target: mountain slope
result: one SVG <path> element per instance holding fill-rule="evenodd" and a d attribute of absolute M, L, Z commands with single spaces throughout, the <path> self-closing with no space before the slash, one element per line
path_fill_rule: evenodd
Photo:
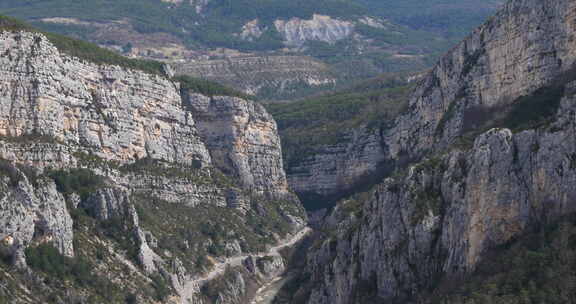
<path fill-rule="evenodd" d="M 268 249 L 301 230 L 306 217 L 296 197 L 290 193 L 282 165 L 281 147 L 274 120 L 261 106 L 237 97 L 217 95 L 222 90 L 189 80 L 182 86 L 157 73 L 129 69 L 134 60 L 121 61 L 125 66 L 105 64 L 116 55 L 87 44 L 71 40 L 66 43 L 79 43 L 87 53 L 105 55 L 103 60 L 95 62 L 67 55 L 67 50 L 47 36 L 11 20 L 2 18 L 0 25 L 0 184 L 0 276 L 4 285 L 0 288 L 0 303 L 58 303 L 69 301 L 81 303 L 210 303 L 220 297 L 220 303 L 233 303 L 240 298 L 249 299 L 260 284 L 284 271 L 284 263 L 279 255 L 266 256 Z M 249 256 L 240 265 L 209 282 L 194 283 L 205 273 L 209 273 L 222 259 Z M 224 281 L 225 287 L 209 292 L 210 286 Z M 249 260 L 259 267 L 247 267 Z"/>
<path fill-rule="evenodd" d="M 484 297 L 460 293 L 467 287 L 458 285 L 465 278 L 478 282 L 478 278 L 471 277 L 477 269 L 482 276 L 482 263 L 491 263 L 503 246 L 522 246 L 518 240 L 536 230 L 544 231 L 549 224 L 558 222 L 576 211 L 574 185 L 576 174 L 573 158 L 576 152 L 576 138 L 574 134 L 575 91 L 574 16 L 576 7 L 572 0 L 548 2 L 531 0 L 511 0 L 497 14 L 448 53 L 419 84 L 410 99 L 408 110 L 397 118 L 393 125 L 382 131 L 380 138 L 385 161 L 403 165 L 370 190 L 342 201 L 322 223 L 323 234 L 309 254 L 306 275 L 310 280 L 298 293 L 309 295 L 308 303 L 426 303 L 433 300 L 430 294 L 453 295 L 446 298 L 453 303 L 499 298 L 492 292 Z M 527 267 L 547 253 L 542 251 L 518 258 L 517 265 Z M 531 291 L 530 280 L 518 279 L 515 288 Z M 563 292 L 556 297 L 560 303 L 573 295 Z M 554 265 L 543 262 L 535 269 L 543 270 Z M 574 274 L 568 265 L 563 271 Z M 552 288 L 563 285 L 551 283 Z"/>
<path fill-rule="evenodd" d="M 468 33 L 484 21 L 488 17 L 493 14 L 495 9 L 504 3 L 504 1 L 498 0 L 470 1 L 472 0 L 444 0 L 422 1 L 411 0 L 403 1 L 358 0 L 358 2 L 369 8 L 371 12 L 377 15 L 394 21 L 397 23 L 416 29 L 421 29 L 429 31 L 436 31 L 448 36 L 459 37 Z"/>

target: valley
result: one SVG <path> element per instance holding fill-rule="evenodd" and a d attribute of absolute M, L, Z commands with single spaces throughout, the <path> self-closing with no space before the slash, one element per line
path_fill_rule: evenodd
<path fill-rule="evenodd" d="M 575 303 L 576 143 L 576 3 L 572 0 L 545 1 L 535 0 L 484 1 L 452 0 L 417 1 L 327 0 L 320 1 L 216 0 L 83 2 L 30 0 L 1 2 L 0 13 L 25 19 L 33 24 L 0 15 L 0 304 L 60 303 L 179 304 L 402 304 Z"/>

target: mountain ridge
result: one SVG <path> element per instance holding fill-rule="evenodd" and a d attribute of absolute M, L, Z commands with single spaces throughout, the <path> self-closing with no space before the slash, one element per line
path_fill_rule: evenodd
<path fill-rule="evenodd" d="M 381 137 L 385 158 L 397 164 L 405 163 L 369 191 L 344 199 L 319 223 L 324 235 L 309 252 L 306 273 L 311 283 L 299 291 L 311 295 L 307 303 L 428 303 L 435 299 L 442 302 L 442 294 L 437 298 L 429 297 L 436 292 L 450 292 L 450 288 L 459 288 L 457 282 L 472 277 L 479 264 L 497 255 L 497 248 L 513 244 L 524 235 L 570 216 L 575 210 L 571 185 L 575 174 L 570 160 L 574 150 L 573 116 L 574 108 L 573 38 L 575 34 L 572 17 L 576 8 L 572 1 L 545 2 L 529 0 L 513 0 L 506 3 L 498 13 L 449 52 L 420 82 L 411 97 L 408 108 Z M 484 301 L 479 294 L 459 294 L 451 303 Z M 518 289 L 532 290 L 530 297 L 537 298 L 537 291 L 521 284 Z M 516 300 L 524 299 L 518 290 Z M 495 293 L 486 299 L 499 299 Z M 573 274 L 573 269 L 565 268 L 566 273 Z"/>

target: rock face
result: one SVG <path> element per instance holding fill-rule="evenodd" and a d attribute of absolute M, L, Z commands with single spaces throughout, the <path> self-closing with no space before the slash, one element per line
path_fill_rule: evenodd
<path fill-rule="evenodd" d="M 223 97 L 217 97 L 209 98 L 202 95 L 187 93 L 184 102 L 196 119 L 196 127 L 211 153 L 213 163 L 225 173 L 238 178 L 243 187 L 260 194 L 268 194 L 274 197 L 285 197 L 289 195 L 288 186 L 282 163 L 282 157 L 276 123 L 269 113 L 260 105 L 237 98 Z"/>
<path fill-rule="evenodd" d="M 114 218 L 123 218 L 128 216 L 129 212 L 129 203 L 130 201 L 128 193 L 119 189 L 104 188 L 97 191 L 87 199 L 81 203 L 80 207 L 90 213 L 95 217 L 102 220 L 106 220 Z"/>
<path fill-rule="evenodd" d="M 61 254 L 74 257 L 72 219 L 66 208 L 66 203 L 62 194 L 58 192 L 53 181 L 49 179 L 40 179 L 36 181 L 37 185 L 33 186 L 24 174 L 17 168 L 7 163 L 2 168 L 12 172 L 11 176 L 1 176 L 0 187 L 1 191 L 0 200 L 0 221 L 2 225 L 0 232 L 0 240 L 11 238 L 10 250 L 16 265 L 25 265 L 24 254 L 24 249 L 33 243 L 38 244 L 52 242 Z"/>
<path fill-rule="evenodd" d="M 3 76 L 0 81 L 1 94 L 0 99 L 0 135 L 13 137 L 28 135 L 39 135 L 53 138 L 68 145 L 80 146 L 105 159 L 125 162 L 147 157 L 189 165 L 196 162 L 207 166 L 210 162 L 209 153 L 197 135 L 191 115 L 182 109 L 180 96 L 175 84 L 161 77 L 111 66 L 100 66 L 64 56 L 42 35 L 24 32 L 1 32 L 0 36 L 1 70 Z"/>
<path fill-rule="evenodd" d="M 259 19 L 255 19 L 251 21 L 246 23 L 242 28 L 240 35 L 241 38 L 248 41 L 252 41 L 255 39 L 259 38 L 263 35 L 263 31 L 259 24 Z"/>
<path fill-rule="evenodd" d="M 333 19 L 329 16 L 314 14 L 311 20 L 303 20 L 299 18 L 293 18 L 287 21 L 283 20 L 276 20 L 274 23 L 277 31 L 282 35 L 287 46 L 296 47 L 300 47 L 307 41 L 320 41 L 330 43 L 335 43 L 336 41 L 344 39 L 348 37 L 353 33 L 354 27 L 354 23 L 352 22 Z"/>
<path fill-rule="evenodd" d="M 348 135 L 337 144 L 328 146 L 323 146 L 311 156 L 296 164 L 289 164 L 287 171 L 290 186 L 296 192 L 302 195 L 331 196 L 351 190 L 361 182 L 368 179 L 384 166 L 385 154 L 380 135 L 379 129 L 360 128 L 362 129 L 351 130 Z"/>
<path fill-rule="evenodd" d="M 182 0 L 161 0 L 161 1 L 169 3 L 178 4 L 180 4 L 184 2 L 189 2 L 190 5 L 194 7 L 195 7 L 196 13 L 200 14 L 205 8 L 208 4 L 210 0 L 188 0 L 190 1 Z"/>
<path fill-rule="evenodd" d="M 422 151 L 438 145 L 447 145 L 462 132 L 464 110 L 476 106 L 493 107 L 508 104 L 520 96 L 528 95 L 557 77 L 572 67 L 576 59 L 573 39 L 575 32 L 572 19 L 576 5 L 569 1 L 559 1 L 551 4 L 537 1 L 509 1 L 496 15 L 441 59 L 413 95 L 410 106 L 412 111 L 398 120 L 398 124 L 385 140 L 391 146 L 390 150 L 393 155 L 406 151 Z"/>
<path fill-rule="evenodd" d="M 26 249 L 35 250 L 41 244 L 52 244 L 61 254 L 71 258 L 60 262 L 81 261 L 90 265 L 90 274 L 105 282 L 114 276 L 114 286 L 138 299 L 138 303 L 156 303 L 159 299 L 172 303 L 202 303 L 199 284 L 193 291 L 181 289 L 191 280 L 210 270 L 215 261 L 236 256 L 245 257 L 261 252 L 281 239 L 301 229 L 306 217 L 296 197 L 290 193 L 283 168 L 280 143 L 274 121 L 264 108 L 246 100 L 224 96 L 210 98 L 190 92 L 181 92 L 179 84 L 160 76 L 113 66 L 90 63 L 62 54 L 43 34 L 21 31 L 1 31 L 0 36 L 0 206 L 0 277 L 3 282 L 50 291 L 52 298 L 71 297 L 75 287 L 63 294 L 42 279 L 43 271 L 37 271 L 39 266 L 26 260 Z M 0 290 L 0 299 L 9 298 L 15 303 L 44 303 L 49 293 L 27 294 L 18 289 Z M 251 296 L 245 288 L 256 288 L 264 282 L 256 280 L 249 286 L 235 280 L 230 293 L 224 293 L 218 303 L 236 303 L 237 295 Z M 4 262 L 23 268 L 35 278 L 32 282 L 17 275 L 7 274 Z M 273 266 L 266 266 L 265 272 L 272 272 Z M 91 296 L 98 297 L 103 295 L 95 291 Z M 96 301 L 114 302 L 110 298 Z M 94 291 L 87 285 L 87 293 Z M 152 295 L 147 289 L 158 291 Z"/>
<path fill-rule="evenodd" d="M 317 243 L 317 248 L 309 254 L 308 269 L 312 281 L 309 303 L 413 303 L 427 300 L 419 297 L 425 291 L 433 290 L 440 284 L 469 274 L 491 250 L 518 237 L 527 229 L 576 211 L 575 192 L 572 186 L 576 177 L 574 161 L 576 138 L 574 134 L 576 105 L 573 65 L 576 58 L 573 45 L 576 32 L 573 22 L 576 6 L 572 1 L 545 2 L 533 0 L 514 0 L 507 3 L 500 12 L 445 56 L 416 89 L 410 101 L 410 110 L 397 119 L 396 123 L 381 134 L 384 159 L 398 162 L 403 157 L 420 160 L 377 186 L 367 194 L 344 201 L 325 219 L 323 229 L 333 232 Z M 552 108 L 550 118 L 541 107 L 534 110 L 542 116 L 538 123 L 515 124 L 517 120 L 528 119 L 518 110 L 538 103 Z M 458 136 L 474 136 L 473 144 L 462 143 Z M 484 129 L 496 125 L 512 125 L 514 130 L 500 127 Z M 517 116 L 501 116 L 500 111 L 510 111 Z M 483 111 L 490 113 L 489 118 L 481 118 Z"/>
<path fill-rule="evenodd" d="M 572 39 L 574 32 L 570 19 L 574 11 L 574 4 L 567 2 L 551 4 L 526 1 L 509 1 L 498 13 L 442 58 L 416 89 L 410 100 L 410 110 L 380 133 L 380 145 L 384 147 L 380 157 L 363 156 L 364 159 L 375 159 L 368 164 L 359 167 L 376 168 L 379 162 L 399 161 L 403 158 L 417 159 L 432 150 L 442 149 L 452 144 L 465 128 L 465 115 L 480 108 L 493 109 L 509 105 L 520 96 L 529 95 L 538 88 L 551 82 L 573 66 L 575 60 Z M 320 194 L 336 192 L 339 188 L 328 184 L 315 186 L 304 174 L 290 174 L 289 179 L 292 186 L 299 191 L 303 184 L 310 185 L 306 190 Z M 305 163 L 327 170 L 338 165 L 330 160 L 332 154 L 331 147 L 327 147 L 326 152 L 320 151 Z M 370 144 L 370 140 L 363 141 L 349 141 L 350 145 L 362 147 Z M 338 159 L 346 159 L 356 154 L 347 153 Z M 290 165 L 289 172 L 295 171 Z"/>

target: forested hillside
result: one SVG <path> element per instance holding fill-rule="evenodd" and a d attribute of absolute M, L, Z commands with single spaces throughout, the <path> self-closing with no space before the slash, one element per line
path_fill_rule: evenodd
<path fill-rule="evenodd" d="M 21 18 L 41 29 L 87 40 L 129 56 L 166 60 L 184 68 L 182 73 L 217 81 L 264 99 L 294 99 L 324 90 L 347 87 L 350 83 L 391 72 L 422 70 L 431 66 L 435 60 L 473 28 L 483 22 L 497 7 L 499 0 L 485 0 L 478 3 L 467 0 L 405 1 L 343 0 L 296 1 L 280 0 L 103 0 L 93 1 L 55 0 L 51 1 L 33 0 L 4 0 L 0 5 L 0 14 Z"/>

